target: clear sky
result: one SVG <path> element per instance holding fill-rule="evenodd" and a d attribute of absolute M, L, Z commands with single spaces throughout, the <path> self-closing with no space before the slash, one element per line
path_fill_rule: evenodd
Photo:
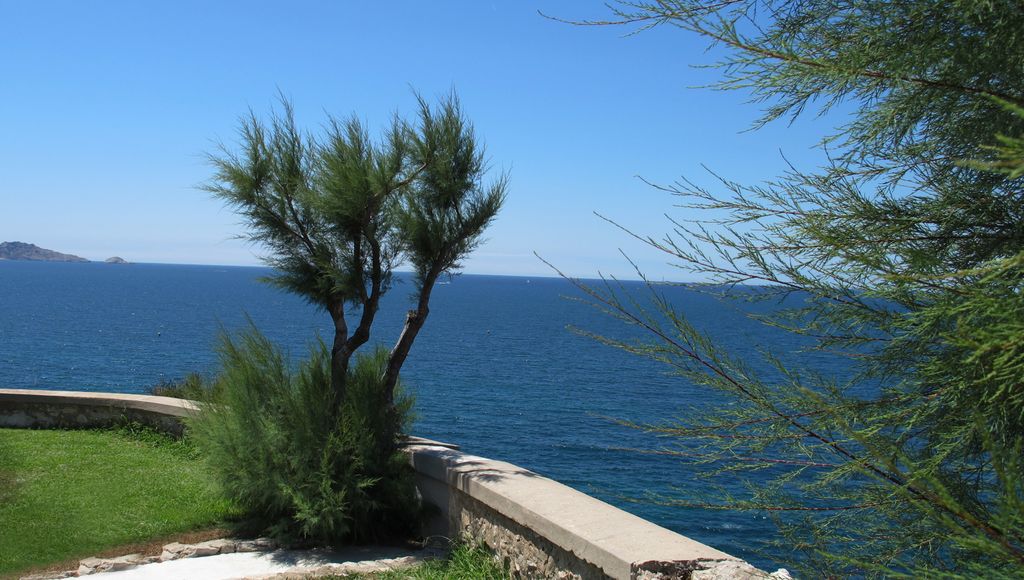
<path fill-rule="evenodd" d="M 780 174 L 786 159 L 809 168 L 822 158 L 812 147 L 828 128 L 822 120 L 775 124 L 755 132 L 746 132 L 759 113 L 747 94 L 694 88 L 716 80 L 717 71 L 692 67 L 717 60 L 701 39 L 669 27 L 627 37 L 628 28 L 575 27 L 543 18 L 537 10 L 568 18 L 608 18 L 601 1 L 281 1 L 0 1 L 0 241 L 22 241 L 96 260 L 118 255 L 135 262 L 256 265 L 258 250 L 234 238 L 243 231 L 231 211 L 196 187 L 211 175 L 203 157 L 217 140 L 233 141 L 238 117 L 249 109 L 267 113 L 280 91 L 294 101 L 300 123 L 314 130 L 329 112 L 341 116 L 355 112 L 372 126 L 384 123 L 392 113 L 414 114 L 413 88 L 431 98 L 454 88 L 486 143 L 492 167 L 511 171 L 508 203 L 464 271 L 484 274 L 551 275 L 533 251 L 575 276 L 630 275 L 619 249 L 633 256 L 653 278 L 687 279 L 593 214 L 598 211 L 645 235 L 667 232 L 666 212 L 686 220 L 670 196 L 642 184 L 636 176 L 667 184 L 683 175 L 711 184 L 701 164 L 735 180 L 754 183 Z"/>

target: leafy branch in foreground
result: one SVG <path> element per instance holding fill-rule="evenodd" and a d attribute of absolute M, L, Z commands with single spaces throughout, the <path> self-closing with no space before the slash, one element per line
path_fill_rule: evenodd
<path fill-rule="evenodd" d="M 1024 574 L 1024 313 L 1024 139 L 1024 15 L 1013 2 L 854 1 L 812 0 L 805 2 L 666 0 L 616 4 L 613 20 L 577 23 L 592 25 L 672 26 L 701 35 L 725 50 L 720 88 L 747 90 L 766 107 L 759 124 L 816 110 L 823 115 L 841 103 L 853 107 L 847 122 L 823 140 L 829 163 L 812 173 L 793 168 L 775 180 L 751 187 L 716 175 L 713 188 L 688 180 L 658 188 L 677 196 L 686 219 L 671 221 L 672 232 L 658 239 L 623 230 L 664 254 L 672 264 L 708 282 L 703 289 L 728 299 L 775 300 L 783 305 L 757 317 L 764 323 L 805 337 L 820 351 L 846 357 L 854 375 L 840 379 L 797 368 L 765 353 L 775 372 L 765 376 L 723 350 L 688 321 L 657 285 L 647 283 L 647 296 L 633 298 L 611 279 L 598 288 L 576 282 L 597 306 L 654 338 L 645 344 L 598 337 L 610 344 L 669 364 L 685 380 L 723 395 L 729 404 L 697 411 L 674 423 L 635 426 L 675 438 L 676 444 L 660 451 L 703 466 L 707 477 L 747 478 L 747 493 L 740 497 L 720 486 L 706 498 L 658 498 L 669 505 L 760 510 L 773 515 L 783 532 L 777 546 L 799 551 L 808 574 L 834 576 L 873 574 L 1014 577 Z"/>

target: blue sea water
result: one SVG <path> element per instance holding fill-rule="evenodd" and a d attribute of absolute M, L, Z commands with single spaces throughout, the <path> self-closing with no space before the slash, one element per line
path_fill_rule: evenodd
<path fill-rule="evenodd" d="M 687 407 L 720 403 L 714 396 L 670 374 L 665 366 L 598 343 L 566 328 L 572 326 L 605 335 L 628 336 L 631 331 L 618 321 L 575 299 L 582 295 L 562 279 L 461 275 L 435 288 L 428 320 L 403 371 L 403 381 L 416 397 L 418 418 L 413 431 L 417 435 L 460 444 L 469 453 L 512 462 L 579 489 L 664 526 L 765 567 L 784 564 L 785 556 L 771 557 L 754 553 L 761 540 L 774 534 L 774 524 L 758 514 L 673 508 L 628 500 L 645 494 L 692 489 L 692 465 L 667 456 L 643 455 L 618 448 L 657 448 L 662 444 L 650 436 L 614 423 L 610 418 L 659 422 L 679 415 Z M 243 329 L 249 320 L 296 358 L 304 356 L 314 336 L 332 337 L 328 316 L 296 297 L 257 281 L 270 272 L 262 268 L 177 265 L 19 262 L 0 262 L 0 387 L 110 391 L 145 394 L 152 385 L 197 371 L 212 374 L 217 368 L 215 349 L 219 332 Z M 784 356 L 796 356 L 802 345 L 793 337 L 752 322 L 742 311 L 686 287 L 663 286 L 658 288 L 697 325 L 755 368 L 765 368 L 757 351 L 767 346 Z M 382 305 L 373 339 L 389 346 L 397 336 L 409 303 L 410 284 L 402 275 Z M 818 356 L 806 362 L 821 372 L 842 374 L 846 363 Z"/>

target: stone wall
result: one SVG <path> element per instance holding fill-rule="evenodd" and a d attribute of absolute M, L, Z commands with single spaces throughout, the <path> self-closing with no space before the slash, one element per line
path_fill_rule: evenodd
<path fill-rule="evenodd" d="M 452 509 L 450 513 L 450 529 L 473 541 L 482 543 L 498 556 L 516 577 L 531 578 L 539 577 L 578 580 L 601 579 L 609 577 L 601 569 L 571 553 L 526 527 L 506 517 L 482 503 L 459 491 L 452 490 Z"/>
<path fill-rule="evenodd" d="M 439 508 L 429 529 L 450 538 L 462 537 L 481 542 L 507 563 L 515 576 L 526 578 L 605 579 L 697 579 L 718 578 L 749 579 L 787 576 L 783 573 L 769 575 L 734 557 L 654 524 L 566 486 L 514 465 L 466 454 L 458 450 L 422 442 L 406 446 L 417 475 L 417 483 L 424 500 Z"/>
<path fill-rule="evenodd" d="M 0 389 L 0 427 L 41 428 L 75 428 L 108 426 L 126 421 L 138 422 L 175 435 L 180 435 L 183 430 L 182 419 L 197 409 L 194 403 L 180 399 L 143 395 L 85 392 Z"/>

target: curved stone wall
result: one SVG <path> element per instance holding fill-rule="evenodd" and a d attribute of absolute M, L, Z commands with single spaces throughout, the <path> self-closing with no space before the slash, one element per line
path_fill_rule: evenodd
<path fill-rule="evenodd" d="M 24 389 L 0 389 L 0 427 L 43 428 L 76 428 L 106 426 L 125 420 L 136 421 L 178 436 L 183 432 L 182 419 L 198 409 L 195 403 L 185 400 L 160 396 L 91 392 L 30 390 Z"/>
<path fill-rule="evenodd" d="M 765 578 L 769 575 L 732 556 L 654 524 L 566 486 L 514 465 L 466 454 L 453 445 L 410 436 L 405 447 L 417 475 L 417 485 L 423 500 L 437 507 L 435 519 L 428 523 L 427 533 L 451 538 L 464 537 L 483 543 L 504 560 L 518 577 L 649 579 L 660 578 L 729 578 L 742 579 Z M 0 389 L 0 427 L 82 427 L 104 425 L 126 419 L 139 421 L 173 433 L 182 433 L 181 419 L 199 409 L 194 402 L 158 396 L 80 392 Z M 781 572 L 770 576 L 789 577 Z"/>

